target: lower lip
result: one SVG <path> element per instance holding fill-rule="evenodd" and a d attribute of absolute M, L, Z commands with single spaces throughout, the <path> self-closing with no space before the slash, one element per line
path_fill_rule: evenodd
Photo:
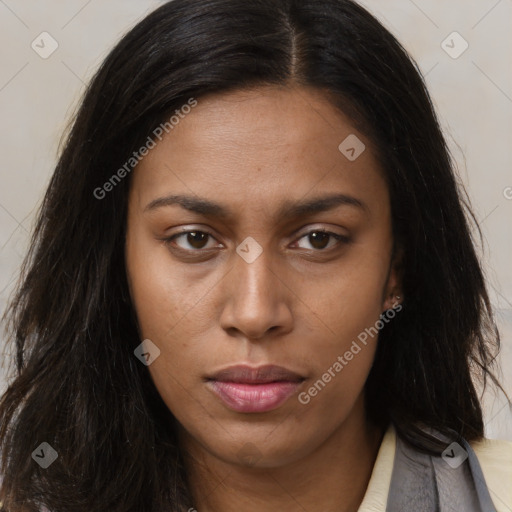
<path fill-rule="evenodd" d="M 281 381 L 262 384 L 244 384 L 233 382 L 212 381 L 207 382 L 211 390 L 231 409 L 237 412 L 248 413 L 253 413 L 266 412 L 277 408 L 293 395 L 302 382 Z"/>

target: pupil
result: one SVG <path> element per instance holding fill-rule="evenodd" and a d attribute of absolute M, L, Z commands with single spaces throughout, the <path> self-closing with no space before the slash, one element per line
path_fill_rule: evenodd
<path fill-rule="evenodd" d="M 196 232 L 192 232 L 187 235 L 188 242 L 192 247 L 200 249 L 200 248 L 204 247 L 205 243 L 204 243 L 208 235 L 206 233 Z"/>
<path fill-rule="evenodd" d="M 328 244 L 328 242 L 330 235 L 326 233 L 318 232 L 314 232 L 309 235 L 311 245 L 317 249 L 321 249 L 325 248 Z"/>

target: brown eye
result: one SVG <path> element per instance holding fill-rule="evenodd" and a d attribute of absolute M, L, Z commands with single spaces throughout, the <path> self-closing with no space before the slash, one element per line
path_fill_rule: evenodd
<path fill-rule="evenodd" d="M 182 249 L 191 251 L 205 249 L 207 244 L 210 239 L 214 238 L 208 233 L 200 231 L 188 231 L 173 236 L 166 240 L 170 243 L 173 243 Z"/>
<path fill-rule="evenodd" d="M 306 249 L 312 249 L 320 251 L 327 249 L 333 248 L 334 246 L 346 243 L 349 241 L 348 237 L 331 232 L 320 230 L 315 230 L 317 231 L 312 231 L 306 234 L 302 237 L 301 236 L 300 240 L 306 239 L 310 247 L 298 246 Z M 329 243 L 332 241 L 334 243 Z"/>
<path fill-rule="evenodd" d="M 205 246 L 209 236 L 208 234 L 201 232 L 189 232 L 191 233 L 187 233 L 187 242 L 193 247 L 197 249 L 201 249 Z"/>
<path fill-rule="evenodd" d="M 330 235 L 324 232 L 313 232 L 308 235 L 308 239 L 311 245 L 316 249 L 325 249 L 327 246 L 330 238 Z"/>

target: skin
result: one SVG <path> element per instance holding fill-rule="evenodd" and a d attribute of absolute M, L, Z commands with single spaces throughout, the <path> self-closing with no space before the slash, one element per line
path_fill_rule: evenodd
<path fill-rule="evenodd" d="M 357 131 L 349 119 L 333 107 L 321 91 L 302 87 L 264 87 L 199 98 L 197 106 L 146 156 L 133 173 L 129 200 L 126 254 L 128 280 L 139 323 L 141 339 L 151 339 L 162 353 L 148 368 L 159 394 L 180 423 L 179 433 L 194 502 L 189 505 L 202 512 L 332 511 L 357 511 L 366 489 L 384 432 L 367 422 L 364 411 L 364 386 L 374 358 L 377 340 L 373 339 L 307 404 L 300 403 L 296 394 L 277 409 L 262 413 L 235 413 L 205 386 L 204 376 L 235 364 L 279 364 L 307 378 L 297 392 L 307 391 L 349 348 L 360 333 L 377 322 L 381 313 L 396 304 L 400 286 L 392 255 L 392 233 L 388 190 L 370 140 Z M 359 200 L 364 207 L 342 204 L 321 212 L 308 212 L 290 218 L 277 215 L 284 203 L 303 201 L 341 193 Z M 227 219 L 191 211 L 177 204 L 148 207 L 156 199 L 181 193 L 219 203 L 231 212 Z M 337 148 L 350 133 L 365 143 L 367 149 L 354 161 L 349 161 Z M 236 247 L 250 235 L 264 250 L 251 264 L 237 254 Z M 319 241 L 307 236 L 320 228 L 349 238 L 344 244 L 329 236 Z M 182 230 L 208 232 L 212 237 L 182 237 L 164 241 Z"/>

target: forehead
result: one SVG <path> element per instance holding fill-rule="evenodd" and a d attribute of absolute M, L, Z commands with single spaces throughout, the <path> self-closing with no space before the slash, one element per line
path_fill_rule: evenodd
<path fill-rule="evenodd" d="M 355 196 L 365 196 L 373 202 L 387 201 L 387 189 L 370 141 L 354 127 L 350 119 L 332 105 L 321 91 L 308 88 L 261 87 L 254 89 L 209 96 L 197 99 L 198 103 L 188 114 L 184 115 L 174 127 L 139 164 L 133 174 L 132 195 L 142 208 L 159 196 L 178 192 L 219 199 L 229 203 L 235 208 L 247 209 L 250 205 L 265 210 L 289 201 L 291 197 L 300 198 L 327 192 L 335 192 Z"/>

